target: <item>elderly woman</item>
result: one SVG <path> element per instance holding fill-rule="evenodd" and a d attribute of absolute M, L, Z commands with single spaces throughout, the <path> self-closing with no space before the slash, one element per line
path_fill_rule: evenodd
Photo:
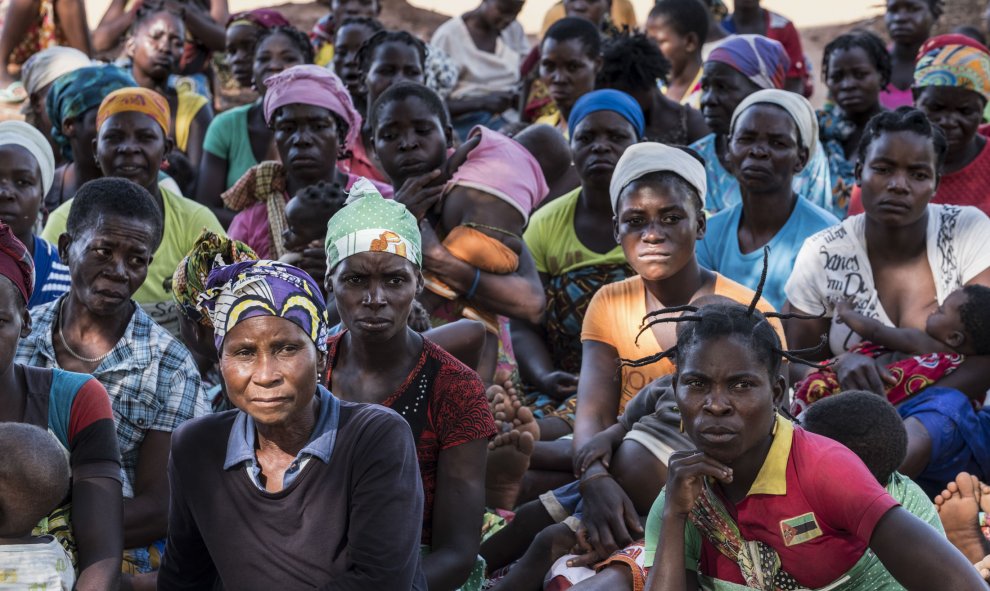
<path fill-rule="evenodd" d="M 232 28 L 253 30 L 253 51 L 250 66 L 251 84 L 261 96 L 252 103 L 231 109 L 220 114 L 211 122 L 204 141 L 204 154 L 200 164 L 196 188 L 196 200 L 212 208 L 228 225 L 233 214 L 222 206 L 221 194 L 232 186 L 252 167 L 264 161 L 277 159 L 277 153 L 273 133 L 264 115 L 265 80 L 295 65 L 312 63 L 313 51 L 308 39 L 302 32 L 288 25 L 263 28 L 246 24 L 232 25 Z"/>
<path fill-rule="evenodd" d="M 103 176 L 95 155 L 94 141 L 98 131 L 96 123 L 99 108 L 105 98 L 111 93 L 122 88 L 135 87 L 136 83 L 127 71 L 113 65 L 99 65 L 77 69 L 60 77 L 51 87 L 46 102 L 46 119 L 50 120 L 49 133 L 64 163 L 56 169 L 52 187 L 45 195 L 45 206 L 50 212 L 72 198 L 82 184 Z"/>
<path fill-rule="evenodd" d="M 120 454 L 117 444 L 110 401 L 103 386 L 90 376 L 56 369 L 44 369 L 12 363 L 12 356 L 21 337 L 29 333 L 31 321 L 26 304 L 32 296 L 32 261 L 29 251 L 18 241 L 9 227 L 0 222 L 0 315 L 4 325 L 0 332 L 0 387 L 4 393 L 4 400 L 0 407 L 0 422 L 32 423 L 53 433 L 68 455 L 72 472 L 72 485 L 69 496 L 35 532 L 42 534 L 52 533 L 70 553 L 77 576 L 76 590 L 97 591 L 115 587 L 119 576 L 123 541 L 121 534 L 121 485 Z"/>
<path fill-rule="evenodd" d="M 709 218 L 706 234 L 697 247 L 698 261 L 701 266 L 720 273 L 752 289 L 762 286 L 762 293 L 774 308 L 781 308 L 785 301 L 784 285 L 791 274 L 799 250 L 807 237 L 840 222 L 830 213 L 793 192 L 793 176 L 802 171 L 818 147 L 817 118 L 814 109 L 804 97 L 788 91 L 768 89 L 753 93 L 739 105 L 732 116 L 727 157 L 731 168 L 739 181 L 742 201 Z"/>
<path fill-rule="evenodd" d="M 714 213 L 741 202 L 739 183 L 726 165 L 730 122 L 734 111 L 744 98 L 758 90 L 773 88 L 782 89 L 789 63 L 785 50 L 779 42 L 757 35 L 737 35 L 722 42 L 709 56 L 703 67 L 701 105 L 706 124 L 713 132 L 690 145 L 705 159 L 708 193 L 705 204 L 706 211 Z M 821 150 L 817 150 L 805 169 L 794 178 L 794 192 L 827 210 L 832 203 L 830 178 L 827 161 Z"/>
<path fill-rule="evenodd" d="M 195 361 L 207 392 L 207 398 L 215 412 L 231 408 L 223 392 L 223 383 L 217 366 L 218 354 L 213 337 L 214 328 L 209 315 L 199 300 L 205 290 L 209 274 L 214 268 L 257 259 L 257 255 L 245 244 L 204 229 L 193 248 L 180 262 L 171 278 L 167 280 L 178 311 L 179 335 Z"/>
<path fill-rule="evenodd" d="M 359 140 L 361 119 L 340 79 L 332 71 L 313 65 L 297 65 L 265 79 L 264 116 L 273 133 L 281 162 L 267 161 L 253 167 L 222 196 L 225 206 L 239 212 L 230 225 L 230 236 L 247 244 L 262 258 L 280 258 L 287 252 L 281 237 L 287 226 L 285 215 L 285 202 L 302 189 L 323 182 L 349 189 L 359 177 L 343 173 L 337 166 L 338 156 Z M 307 268 L 315 278 L 325 274 L 325 259 L 319 254 L 311 258 Z"/>
<path fill-rule="evenodd" d="M 54 169 L 54 158 L 47 140 L 42 134 L 28 124 L 18 121 L 0 121 L 0 222 L 6 223 L 16 238 L 23 244 L 30 247 L 30 257 L 33 262 L 34 279 L 31 297 L 26 303 L 29 309 L 53 301 L 69 289 L 68 269 L 62 262 L 54 245 L 35 234 L 45 193 L 51 188 Z"/>
<path fill-rule="evenodd" d="M 532 324 L 522 319 L 512 320 L 511 332 L 522 378 L 536 393 L 527 400 L 540 420 L 541 438 L 548 442 L 572 431 L 578 374 L 581 368 L 580 334 L 584 317 L 592 297 L 603 285 L 624 279 L 633 273 L 610 227 L 597 221 L 612 215 L 608 187 L 615 166 L 624 151 L 640 139 L 644 128 L 643 114 L 630 95 L 607 89 L 590 92 L 576 102 L 570 116 L 573 132 L 570 143 L 575 166 L 581 181 L 580 187 L 552 201 L 534 213 L 523 237 L 532 254 L 547 297 L 547 308 L 541 324 Z M 570 470 L 569 443 L 538 445 L 530 464 L 531 469 L 548 469 Z M 547 446 L 558 446 L 567 457 L 556 469 L 546 456 Z"/>
<path fill-rule="evenodd" d="M 419 545 L 423 502 L 414 443 L 407 423 L 398 414 L 382 407 L 341 401 L 319 383 L 327 361 L 327 315 L 320 287 L 300 269 L 274 261 L 249 261 L 215 269 L 210 275 L 204 302 L 215 326 L 215 342 L 228 395 L 236 409 L 192 421 L 175 433 L 169 465 L 171 493 L 167 547 L 157 583 L 162 589 L 211 588 L 218 582 L 228 589 L 253 590 L 306 587 L 352 589 L 427 589 L 419 562 Z"/>
<path fill-rule="evenodd" d="M 169 122 L 169 108 L 164 98 L 153 91 L 135 87 L 118 89 L 104 98 L 97 112 L 95 125 L 98 135 L 95 141 L 96 160 L 104 176 L 125 178 L 145 188 L 154 198 L 159 216 L 164 219 L 164 232 L 147 271 L 147 280 L 136 286 L 135 299 L 154 320 L 174 335 L 178 334 L 177 315 L 170 295 L 163 285 L 166 278 L 171 277 L 182 257 L 191 250 L 201 230 L 205 227 L 221 234 L 223 230 L 216 218 L 207 208 L 172 192 L 159 182 L 160 167 L 172 144 L 167 134 Z M 72 198 L 50 214 L 42 236 L 54 244 L 66 229 L 73 202 Z"/>
<path fill-rule="evenodd" d="M 333 293 L 345 331 L 329 340 L 327 385 L 343 400 L 378 404 L 397 410 L 413 428 L 425 500 L 422 518 L 423 569 L 430 589 L 480 589 L 485 563 L 477 559 L 485 498 L 485 461 L 488 441 L 497 432 L 480 377 L 444 350 L 406 325 L 412 303 L 423 287 L 421 241 L 417 220 L 402 204 L 382 198 L 365 179 L 351 191 L 352 202 L 330 220 L 326 242 L 328 266 L 327 288 Z M 390 236 L 386 250 L 380 250 L 380 236 Z"/>
<path fill-rule="evenodd" d="M 761 588 L 842 588 L 850 591 L 907 587 L 922 589 L 979 589 L 985 586 L 976 570 L 939 532 L 898 504 L 852 451 L 831 439 L 805 431 L 779 415 L 776 406 L 786 395 L 786 382 L 781 373 L 781 342 L 763 315 L 741 304 L 703 306 L 678 331 L 676 346 L 670 351 L 676 365 L 675 393 L 682 429 L 697 449 L 676 452 L 670 459 L 667 484 L 655 503 L 648 518 L 645 564 L 652 567 L 647 585 L 650 591 Z"/>
<path fill-rule="evenodd" d="M 990 96 L 990 50 L 976 41 L 961 35 L 942 35 L 931 39 L 922 46 L 915 70 L 915 104 L 944 134 L 948 147 L 934 203 L 975 206 L 990 215 L 990 150 L 986 136 L 978 131 Z M 862 213 L 864 205 L 860 191 L 854 190 L 849 214 Z"/>
<path fill-rule="evenodd" d="M 818 113 L 820 139 L 828 159 L 832 185 L 832 198 L 833 210 L 838 217 L 845 217 L 855 182 L 855 166 L 857 162 L 857 147 L 866 125 L 871 118 L 883 110 L 879 97 L 882 89 L 888 84 L 891 74 L 890 57 L 881 39 L 869 31 L 857 31 L 836 37 L 825 47 L 822 68 L 822 76 L 834 102 L 828 102 Z"/>
<path fill-rule="evenodd" d="M 55 81 L 63 75 L 92 64 L 91 59 L 83 52 L 70 47 L 55 46 L 44 50 L 30 57 L 22 66 L 21 77 L 27 96 L 27 101 L 21 109 L 26 121 L 45 135 L 52 144 L 53 151 L 56 155 L 56 162 L 61 164 L 61 157 L 57 146 L 50 135 L 52 124 L 46 111 L 46 101 L 49 90 Z"/>
<path fill-rule="evenodd" d="M 136 573 L 156 569 L 165 536 L 168 499 L 166 471 L 171 433 L 181 422 L 207 411 L 199 375 L 189 353 L 131 299 L 149 274 L 149 263 L 163 236 L 161 211 L 145 188 L 125 179 L 109 178 L 92 181 L 80 189 L 72 203 L 65 231 L 59 238 L 59 251 L 70 270 L 72 286 L 66 295 L 33 311 L 31 333 L 18 345 L 17 362 L 36 367 L 54 367 L 93 375 L 110 394 L 122 458 L 124 548 L 132 548 L 125 553 L 125 572 Z"/>
<path fill-rule="evenodd" d="M 836 357 L 833 368 L 843 390 L 858 389 L 882 393 L 899 382 L 874 355 L 860 348 L 860 337 L 834 314 L 836 303 L 844 299 L 858 312 L 889 326 L 924 329 L 929 315 L 935 312 L 951 292 L 968 284 L 990 286 L 990 251 L 985 246 L 990 220 L 976 208 L 932 204 L 946 152 L 946 140 L 920 111 L 906 108 L 883 113 L 871 120 L 860 143 L 857 181 L 862 190 L 866 213 L 849 217 L 839 225 L 808 238 L 798 255 L 793 272 L 785 287 L 790 312 L 826 316 L 818 321 L 788 321 L 787 334 L 791 346 L 802 349 L 818 345 L 822 334 L 828 333 L 828 347 L 812 358 Z M 990 419 L 986 412 L 975 413 L 969 399 L 982 401 L 989 386 L 985 357 L 968 357 L 956 371 L 934 383 L 922 379 L 921 391 L 898 406 L 909 433 L 908 456 L 900 470 L 917 481 L 931 496 L 936 494 L 962 470 L 990 478 L 990 451 L 981 435 Z"/>

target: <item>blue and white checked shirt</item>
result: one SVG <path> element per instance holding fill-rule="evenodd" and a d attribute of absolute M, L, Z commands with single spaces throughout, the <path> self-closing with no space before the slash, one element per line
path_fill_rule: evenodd
<path fill-rule="evenodd" d="M 147 431 L 152 430 L 172 433 L 185 420 L 209 413 L 209 408 L 198 371 L 187 349 L 154 321 L 138 306 L 134 304 L 134 312 L 122 338 L 92 374 L 106 388 L 111 400 L 122 459 L 123 494 L 126 499 L 135 496 L 133 487 L 140 449 Z M 55 301 L 32 309 L 32 330 L 30 335 L 19 342 L 15 362 L 38 367 L 58 367 L 53 344 L 53 325 L 62 297 Z"/>

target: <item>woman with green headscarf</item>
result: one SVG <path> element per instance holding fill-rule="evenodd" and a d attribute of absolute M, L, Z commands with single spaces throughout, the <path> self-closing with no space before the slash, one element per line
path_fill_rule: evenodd
<path fill-rule="evenodd" d="M 488 441 L 497 432 L 479 376 L 431 341 L 406 326 L 413 300 L 423 290 L 421 238 L 417 221 L 404 205 L 385 198 L 364 178 L 351 189 L 349 203 L 329 221 L 326 243 L 328 262 L 326 288 L 333 293 L 344 330 L 329 340 L 327 387 L 343 400 L 380 404 L 392 408 L 408 421 L 415 437 L 424 493 L 423 535 L 423 566 L 430 588 L 480 589 L 485 563 L 477 556 L 485 501 L 485 467 Z"/>

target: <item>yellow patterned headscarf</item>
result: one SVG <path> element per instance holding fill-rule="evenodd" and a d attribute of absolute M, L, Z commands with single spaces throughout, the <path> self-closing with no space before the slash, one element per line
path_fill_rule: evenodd
<path fill-rule="evenodd" d="M 146 114 L 156 121 L 167 135 L 169 134 L 171 115 L 168 103 L 164 97 L 155 91 L 138 87 L 127 87 L 114 91 L 105 97 L 99 107 L 96 123 L 96 129 L 99 130 L 108 118 L 118 113 L 125 112 L 138 112 Z"/>
<path fill-rule="evenodd" d="M 197 302 L 201 294 L 205 291 L 209 273 L 215 268 L 245 261 L 257 260 L 258 257 L 250 247 L 242 242 L 228 238 L 204 228 L 197 239 L 193 248 L 180 262 L 171 279 L 166 281 L 180 312 L 191 320 L 212 328 L 212 323 L 208 311 Z"/>
<path fill-rule="evenodd" d="M 990 100 L 990 50 L 978 42 L 962 35 L 953 34 L 936 36 L 928 40 L 919 51 L 914 74 L 914 88 L 933 86 L 964 88 L 978 93 L 986 100 Z"/>

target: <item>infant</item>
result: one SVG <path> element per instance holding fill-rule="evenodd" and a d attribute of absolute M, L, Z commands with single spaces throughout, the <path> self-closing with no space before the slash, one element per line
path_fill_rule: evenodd
<path fill-rule="evenodd" d="M 75 574 L 70 558 L 61 545 L 51 535 L 33 536 L 31 531 L 65 499 L 69 491 L 70 471 L 67 452 L 50 433 L 36 426 L 20 423 L 2 422 L 0 426 L 0 534 L 0 588 L 25 590 L 45 589 L 70 591 L 74 586 Z"/>
<path fill-rule="evenodd" d="M 288 226 L 282 235 L 283 243 L 289 252 L 281 257 L 282 262 L 297 265 L 302 259 L 302 251 L 309 247 L 321 247 L 325 237 L 329 220 L 346 203 L 347 195 L 340 183 L 321 182 L 303 189 L 286 203 L 285 213 Z"/>

